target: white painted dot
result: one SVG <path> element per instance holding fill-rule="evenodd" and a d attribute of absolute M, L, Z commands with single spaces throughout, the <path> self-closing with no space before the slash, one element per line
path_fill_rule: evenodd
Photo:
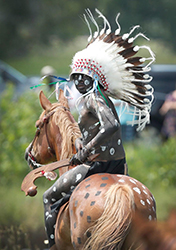
<path fill-rule="evenodd" d="M 47 204 L 48 203 L 48 199 L 44 199 L 44 203 Z"/>
<path fill-rule="evenodd" d="M 148 200 L 150 199 L 146 199 L 147 203 L 150 204 L 152 203 Z"/>
<path fill-rule="evenodd" d="M 110 149 L 110 154 L 113 155 L 114 155 L 115 151 L 115 149 L 113 148 Z"/>
<path fill-rule="evenodd" d="M 107 147 L 105 146 L 100 146 L 102 151 L 105 151 Z"/>
<path fill-rule="evenodd" d="M 54 239 L 54 234 L 51 234 L 50 237 L 52 239 Z"/>
<path fill-rule="evenodd" d="M 45 216 L 48 216 L 49 214 L 48 210 L 45 214 Z"/>
<path fill-rule="evenodd" d="M 104 107 L 101 107 L 99 108 L 100 112 L 104 110 Z"/>
<path fill-rule="evenodd" d="M 82 174 L 80 173 L 76 175 L 76 182 L 77 182 L 82 178 Z"/>
<path fill-rule="evenodd" d="M 85 131 L 83 134 L 85 139 L 87 139 L 88 135 L 88 131 Z"/>
<path fill-rule="evenodd" d="M 121 140 L 119 139 L 118 138 L 117 144 L 120 145 L 121 144 Z"/>
<path fill-rule="evenodd" d="M 140 203 L 144 206 L 145 206 L 145 202 L 142 200 L 140 200 Z"/>
<path fill-rule="evenodd" d="M 156 207 L 152 206 L 153 211 L 155 212 L 155 208 Z"/>
<path fill-rule="evenodd" d="M 148 194 L 144 189 L 143 191 L 147 196 Z"/>
<path fill-rule="evenodd" d="M 47 220 L 50 218 L 52 218 L 52 215 L 50 214 L 46 217 L 46 221 Z"/>
<path fill-rule="evenodd" d="M 67 178 L 64 178 L 63 181 L 63 183 L 66 183 L 67 182 Z"/>
<path fill-rule="evenodd" d="M 120 179 L 119 182 L 125 182 L 124 179 Z"/>
<path fill-rule="evenodd" d="M 141 194 L 141 192 L 139 188 L 138 187 L 134 187 L 133 190 L 138 193 Z"/>
<path fill-rule="evenodd" d="M 150 220 L 152 220 L 152 216 L 150 214 L 148 218 Z"/>
<path fill-rule="evenodd" d="M 54 185 L 53 190 L 55 193 L 56 191 L 56 187 Z"/>
<path fill-rule="evenodd" d="M 147 188 L 143 185 L 142 184 L 143 189 L 145 189 Z"/>
<path fill-rule="evenodd" d="M 94 154 L 95 154 L 95 148 L 92 148 L 91 153 Z"/>
<path fill-rule="evenodd" d="M 69 187 L 72 189 L 73 189 L 76 187 L 74 186 Z"/>
<path fill-rule="evenodd" d="M 44 244 L 47 244 L 45 245 L 49 244 L 49 241 L 48 240 L 44 240 Z"/>
<path fill-rule="evenodd" d="M 53 198 L 51 199 L 53 203 L 54 202 L 57 200 Z"/>
<path fill-rule="evenodd" d="M 134 183 L 135 185 L 136 183 L 136 181 L 132 179 L 130 179 L 130 182 Z"/>
<path fill-rule="evenodd" d="M 65 192 L 61 192 L 61 194 L 63 197 L 67 194 Z"/>
<path fill-rule="evenodd" d="M 106 132 L 105 131 L 105 129 L 103 128 L 99 131 L 102 133 Z"/>
<path fill-rule="evenodd" d="M 151 196 L 151 200 L 154 201 L 155 200 L 153 196 Z"/>

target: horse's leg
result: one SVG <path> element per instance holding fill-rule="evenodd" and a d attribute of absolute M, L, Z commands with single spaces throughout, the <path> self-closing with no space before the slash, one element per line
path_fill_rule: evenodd
<path fill-rule="evenodd" d="M 61 176 L 44 194 L 43 197 L 44 208 L 45 218 L 45 225 L 48 238 L 50 247 L 55 244 L 54 233 L 54 228 L 56 220 L 57 214 L 58 212 L 55 210 L 51 210 L 51 206 L 57 201 L 62 198 L 73 188 L 83 180 L 89 168 L 89 166 L 85 165 L 80 165 L 70 170 L 66 173 Z"/>
<path fill-rule="evenodd" d="M 69 206 L 67 205 L 63 205 L 60 210 L 58 214 L 55 230 L 55 238 L 57 249 L 62 250 L 72 250 L 74 249 L 71 241 L 70 228 L 70 223 L 69 210 Z"/>

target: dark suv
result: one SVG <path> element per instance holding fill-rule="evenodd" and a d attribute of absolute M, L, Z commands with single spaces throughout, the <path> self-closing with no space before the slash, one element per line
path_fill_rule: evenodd
<path fill-rule="evenodd" d="M 150 122 L 147 126 L 146 128 L 148 129 L 152 128 L 153 133 L 156 134 L 160 134 L 164 119 L 164 116 L 161 115 L 159 111 L 161 107 L 165 100 L 167 94 L 173 91 L 176 87 L 176 65 L 153 65 L 151 70 L 149 73 L 153 78 L 151 84 L 154 88 L 154 100 L 152 106 L 150 117 Z M 136 128 L 135 126 L 133 127 L 126 125 L 126 122 L 121 122 L 122 132 L 122 136 L 124 141 L 130 141 L 139 136 L 140 134 L 136 132 Z M 117 106 L 116 101 L 115 102 L 115 106 Z"/>
<path fill-rule="evenodd" d="M 149 126 L 151 126 L 155 128 L 159 131 L 160 133 L 164 118 L 160 113 L 159 110 L 164 102 L 167 94 L 175 90 L 176 86 L 176 65 L 153 65 L 150 73 L 153 77 L 153 79 L 151 83 L 154 88 L 154 99 L 151 112 L 151 120 Z"/>

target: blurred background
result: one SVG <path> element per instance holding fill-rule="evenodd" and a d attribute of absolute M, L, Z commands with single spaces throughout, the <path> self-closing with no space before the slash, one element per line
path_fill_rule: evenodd
<path fill-rule="evenodd" d="M 158 220 L 165 220 L 171 210 L 176 207 L 176 157 L 175 128 L 173 124 L 176 119 L 176 112 L 174 108 L 168 109 L 161 108 L 165 100 L 176 101 L 176 97 L 168 96 L 169 93 L 174 92 L 176 85 L 176 31 L 175 27 L 176 19 L 176 0 L 147 1 L 141 0 L 73 0 L 15 0 L 0 1 L 0 123 L 0 249 L 48 249 L 44 243 L 45 237 L 43 215 L 42 194 L 52 183 L 46 180 L 37 180 L 38 192 L 36 197 L 26 197 L 20 189 L 21 183 L 26 174 L 30 171 L 24 159 L 25 149 L 34 137 L 35 131 L 35 123 L 42 111 L 37 97 L 41 89 L 49 97 L 53 90 L 46 85 L 41 87 L 29 89 L 40 83 L 39 79 L 49 71 L 58 76 L 65 77 L 69 76 L 71 60 L 74 54 L 86 46 L 89 32 L 82 15 L 88 7 L 93 13 L 96 7 L 105 15 L 112 25 L 112 29 L 116 28 L 115 20 L 116 14 L 120 11 L 119 21 L 122 29 L 121 34 L 126 33 L 135 25 L 140 24 L 140 31 L 150 38 L 150 42 L 139 39 L 139 43 L 149 44 L 156 56 L 156 60 L 151 72 L 153 79 L 152 84 L 155 90 L 155 97 L 151 113 L 151 122 L 141 133 L 137 133 L 134 127 L 126 126 L 126 116 L 121 119 L 124 144 L 129 168 L 129 174 L 145 184 L 155 196 L 157 206 Z M 120 103 L 114 102 L 118 111 Z M 75 117 L 77 117 L 75 110 L 73 110 Z M 52 96 L 51 100 L 56 101 Z"/>

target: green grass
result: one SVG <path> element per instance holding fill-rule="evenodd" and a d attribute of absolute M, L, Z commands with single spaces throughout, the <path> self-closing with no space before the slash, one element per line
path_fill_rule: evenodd
<path fill-rule="evenodd" d="M 23 248 L 38 249 L 43 249 L 47 247 L 43 243 L 46 238 L 44 230 L 43 205 L 42 197 L 44 192 L 54 182 L 50 182 L 44 178 L 37 180 L 35 184 L 38 186 L 38 194 L 34 197 L 25 196 L 25 194 L 20 189 L 22 178 L 17 177 L 15 182 L 1 186 L 0 193 L 0 205 L 1 209 L 0 224 L 0 237 L 2 241 L 0 239 L 0 249 L 5 250 L 5 246 L 10 246 L 9 249 L 15 250 L 19 250 Z M 132 143 L 125 144 L 125 148 L 127 153 L 127 159 L 130 175 L 144 183 L 150 190 L 154 196 L 156 201 L 158 220 L 165 220 L 172 208 L 176 208 L 176 185 L 170 184 L 169 181 L 163 182 L 162 172 L 161 174 L 159 169 L 163 168 L 162 164 L 164 164 L 162 159 L 163 151 L 167 154 L 163 157 L 167 158 L 171 158 L 171 162 L 167 161 L 169 170 L 176 161 L 172 157 L 173 154 L 171 149 L 169 152 L 165 151 L 167 147 L 170 148 L 174 140 L 165 144 L 161 144 L 157 148 L 155 143 L 151 143 L 149 139 L 148 143 L 145 139 L 146 146 L 141 138 L 140 140 Z M 158 158 L 158 165 L 155 166 L 155 158 Z M 172 176 L 174 181 L 176 179 Z M 13 249 L 12 246 L 16 245 Z M 174 143 L 173 147 L 175 151 Z"/>

